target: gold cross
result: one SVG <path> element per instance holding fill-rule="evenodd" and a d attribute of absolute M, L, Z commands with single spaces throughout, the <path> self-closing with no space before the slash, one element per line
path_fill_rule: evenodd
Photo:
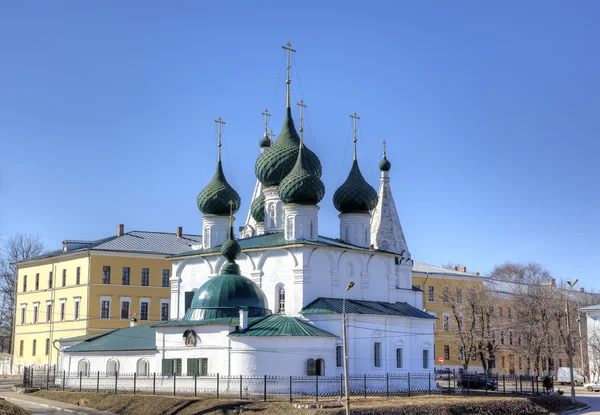
<path fill-rule="evenodd" d="M 222 119 L 220 116 L 218 119 L 214 121 L 214 122 L 218 124 L 218 161 L 221 161 L 221 149 L 222 145 L 221 141 L 222 135 L 222 125 L 226 124 Z"/>
<path fill-rule="evenodd" d="M 299 130 L 301 134 L 300 135 L 300 136 L 302 140 L 303 124 L 303 108 L 307 108 L 307 105 L 305 105 L 303 100 L 301 99 L 297 104 L 300 108 L 300 126 Z"/>
<path fill-rule="evenodd" d="M 286 46 L 282 46 L 283 49 L 287 50 L 287 77 L 286 81 L 287 87 L 287 92 L 286 107 L 289 108 L 291 107 L 290 100 L 290 95 L 291 73 L 291 54 L 292 52 L 296 52 L 296 50 L 291 48 L 291 44 L 289 41 Z"/>
<path fill-rule="evenodd" d="M 385 140 L 383 140 L 383 155 L 386 156 L 386 144 L 387 144 Z"/>
<path fill-rule="evenodd" d="M 353 132 L 354 138 L 353 137 L 354 147 L 354 160 L 358 159 L 357 158 L 357 121 L 361 118 L 357 115 L 356 111 L 354 114 L 350 115 L 350 118 L 353 118 L 354 128 Z"/>
<path fill-rule="evenodd" d="M 266 132 L 268 128 L 269 118 L 271 115 L 268 111 L 268 109 L 265 109 L 265 110 L 262 114 L 265 118 L 264 124 L 265 128 L 265 132 Z"/>
<path fill-rule="evenodd" d="M 268 136 L 270 137 L 271 141 L 275 135 L 273 132 L 273 130 L 270 130 L 269 134 L 268 132 Z"/>
<path fill-rule="evenodd" d="M 233 225 L 233 201 L 231 200 L 229 201 L 230 211 L 229 219 L 230 225 L 230 229 Z"/>

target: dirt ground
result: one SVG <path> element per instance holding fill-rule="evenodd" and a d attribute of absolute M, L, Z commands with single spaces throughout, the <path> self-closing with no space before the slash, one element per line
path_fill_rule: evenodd
<path fill-rule="evenodd" d="M 289 402 L 251 402 L 232 399 L 194 398 L 142 395 L 118 395 L 102 393 L 40 391 L 33 394 L 40 397 L 75 404 L 82 403 L 86 406 L 123 415 L 228 415 L 240 413 L 255 413 L 262 415 L 296 414 L 301 415 L 344 415 L 344 408 L 322 409 L 297 409 Z M 552 397 L 518 397 L 423 396 L 413 397 L 368 398 L 364 399 L 352 398 L 352 414 L 359 415 L 523 415 L 555 414 L 574 408 L 568 398 L 556 396 Z M 320 404 L 334 404 L 334 401 L 320 402 Z"/>
<path fill-rule="evenodd" d="M 30 413 L 0 398 L 0 415 L 30 415 Z"/>

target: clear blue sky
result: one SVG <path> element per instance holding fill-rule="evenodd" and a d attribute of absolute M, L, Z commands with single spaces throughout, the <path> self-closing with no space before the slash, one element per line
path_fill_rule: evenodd
<path fill-rule="evenodd" d="M 418 1 L 378 2 L 307 1 L 216 2 L 102 1 L 3 2 L 0 7 L 0 226 L 3 238 L 18 231 L 40 234 L 48 248 L 57 248 L 65 238 L 97 239 L 114 233 L 119 222 L 129 230 L 174 231 L 179 224 L 189 233 L 200 233 L 202 219 L 195 198 L 214 173 L 216 154 L 216 128 L 213 120 L 220 116 L 227 122 L 224 131 L 224 163 L 226 175 L 243 199 L 236 225 L 243 224 L 255 181 L 254 164 L 263 127 L 261 113 L 267 106 L 272 113 L 271 126 L 278 133 L 283 118 L 285 99 L 283 44 L 290 40 L 296 50 L 292 97 L 307 102 L 306 143 L 321 158 L 327 192 L 321 204 L 320 234 L 337 236 L 339 220 L 330 200 L 351 166 L 351 112 L 360 114 L 359 161 L 366 179 L 377 188 L 382 139 L 387 139 L 394 195 L 413 258 L 433 265 L 455 260 L 484 273 L 503 261 L 539 261 L 558 277 L 578 277 L 585 285 L 600 288 L 598 266 L 600 223 L 599 166 L 600 74 L 600 2 L 541 1 L 465 2 Z"/>

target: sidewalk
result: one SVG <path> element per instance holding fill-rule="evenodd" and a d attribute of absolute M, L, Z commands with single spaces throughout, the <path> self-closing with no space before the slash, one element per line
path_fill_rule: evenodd
<path fill-rule="evenodd" d="M 90 408 L 88 408 L 36 397 L 29 394 L 22 394 L 14 392 L 0 392 L 0 397 L 4 398 L 7 401 L 28 411 L 34 414 L 58 414 L 62 413 L 67 414 L 94 415 L 114 415 L 110 413 Z"/>

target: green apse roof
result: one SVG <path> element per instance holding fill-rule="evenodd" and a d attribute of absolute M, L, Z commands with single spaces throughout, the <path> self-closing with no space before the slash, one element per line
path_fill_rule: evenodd
<path fill-rule="evenodd" d="M 318 328 L 297 318 L 285 316 L 280 314 L 275 314 L 259 320 L 255 324 L 249 323 L 247 330 L 241 331 L 238 329 L 229 335 L 235 337 L 242 336 L 265 337 L 271 337 L 275 336 L 282 337 L 338 337 L 333 334 Z"/>
<path fill-rule="evenodd" d="M 375 208 L 377 204 L 378 198 L 377 192 L 365 180 L 359 168 L 357 160 L 355 159 L 347 179 L 334 193 L 333 200 L 335 208 L 342 213 L 367 213 Z"/>
<path fill-rule="evenodd" d="M 382 171 L 389 171 L 391 168 L 391 162 L 389 162 L 386 156 L 385 152 L 384 151 L 383 158 L 379 163 L 379 169 Z"/>
<path fill-rule="evenodd" d="M 277 186 L 290 172 L 293 168 L 297 159 L 299 149 L 300 139 L 294 125 L 291 115 L 291 109 L 288 107 L 282 130 L 277 138 L 270 148 L 263 152 L 258 158 L 255 165 L 255 174 L 259 181 L 266 187 L 273 186 Z M 306 154 L 305 161 L 305 167 L 310 171 L 320 178 L 322 173 L 322 169 L 320 161 L 314 153 L 305 147 L 304 150 Z"/>
<path fill-rule="evenodd" d="M 285 203 L 291 203 L 309 205 L 316 205 L 323 199 L 325 191 L 324 185 L 320 178 L 307 167 L 308 161 L 306 148 L 301 143 L 296 162 L 296 163 L 291 171 L 281 182 L 279 186 L 279 197 Z"/>
<path fill-rule="evenodd" d="M 186 313 L 183 320 L 189 321 L 213 319 L 229 317 L 239 317 L 239 307 L 247 307 L 249 312 L 248 317 L 266 316 L 272 313 L 267 309 L 268 303 L 265 295 L 257 284 L 247 278 L 240 275 L 240 271 L 235 259 L 241 251 L 241 247 L 234 238 L 232 225 L 230 228 L 229 239 L 221 246 L 221 254 L 228 260 L 221 269 L 220 275 L 205 282 L 196 292 L 192 300 L 191 306 Z"/>
<path fill-rule="evenodd" d="M 203 214 L 226 216 L 230 214 L 230 206 L 229 202 L 233 201 L 233 213 L 237 212 L 240 208 L 241 200 L 239 195 L 235 189 L 228 183 L 223 172 L 221 159 L 217 164 L 217 169 L 212 179 L 207 185 L 199 194 L 197 200 L 198 207 Z"/>
<path fill-rule="evenodd" d="M 251 204 L 250 210 L 252 216 L 257 223 L 263 223 L 265 215 L 265 197 L 262 192 Z"/>

